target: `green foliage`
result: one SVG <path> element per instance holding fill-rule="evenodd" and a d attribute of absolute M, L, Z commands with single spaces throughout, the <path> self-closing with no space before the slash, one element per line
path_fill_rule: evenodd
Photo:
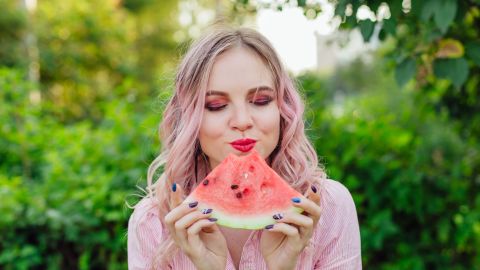
<path fill-rule="evenodd" d="M 395 87 L 393 76 L 378 76 L 386 70 L 382 64 L 370 66 L 357 61 L 347 67 L 342 68 L 329 80 L 323 80 L 311 74 L 301 75 L 299 79 L 310 107 L 308 111 L 309 135 L 314 141 L 315 148 L 325 164 L 329 176 L 344 183 L 352 193 L 357 207 L 361 229 L 363 266 L 367 269 L 476 269 L 480 267 L 478 248 L 480 244 L 480 204 L 478 179 L 480 164 L 480 141 L 473 137 L 464 140 L 460 126 L 449 118 L 447 114 L 438 112 L 414 91 L 400 91 Z M 338 81 L 351 81 L 349 70 L 356 70 L 358 77 L 366 77 L 368 81 L 354 80 L 348 84 L 338 84 Z"/>
<path fill-rule="evenodd" d="M 105 116 L 100 122 L 83 121 L 67 125 L 51 117 L 42 117 L 49 106 L 35 105 L 28 96 L 36 88 L 24 82 L 21 73 L 0 68 L 0 102 L 1 106 L 0 117 L 0 157 L 0 192 L 2 199 L 0 211 L 0 269 L 88 269 L 92 268 L 111 269 L 126 269 L 126 236 L 127 220 L 131 211 L 126 207 L 125 201 L 136 202 L 141 191 L 135 189 L 136 185 L 145 186 L 144 171 L 158 148 L 158 143 L 154 139 L 159 116 L 145 111 L 151 108 L 150 102 L 137 103 L 133 100 L 124 100 L 119 97 L 99 104 Z"/>
<path fill-rule="evenodd" d="M 0 66 L 5 66 L 21 68 L 26 66 L 26 64 L 22 56 L 27 52 L 22 44 L 22 39 L 24 38 L 24 34 L 27 28 L 27 19 L 26 12 L 21 7 L 18 1 L 4 0 L 0 0 L 0 6 L 2 10 L 0 18 Z"/>

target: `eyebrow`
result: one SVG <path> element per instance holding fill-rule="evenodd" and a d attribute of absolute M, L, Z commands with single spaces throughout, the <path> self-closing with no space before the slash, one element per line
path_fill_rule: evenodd
<path fill-rule="evenodd" d="M 258 91 L 269 91 L 274 92 L 274 91 L 271 87 L 267 86 L 258 86 L 260 87 L 255 87 L 248 90 L 248 95 L 249 95 Z M 218 95 L 223 96 L 227 96 L 228 94 L 224 92 L 216 90 L 208 90 L 206 94 L 206 96 Z"/>

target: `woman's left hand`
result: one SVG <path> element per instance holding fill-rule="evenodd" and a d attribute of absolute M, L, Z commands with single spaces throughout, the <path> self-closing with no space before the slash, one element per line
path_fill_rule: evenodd
<path fill-rule="evenodd" d="M 277 223 L 267 226 L 262 235 L 260 246 L 261 252 L 269 269 L 281 270 L 282 269 L 295 269 L 296 264 L 299 256 L 303 250 L 309 243 L 311 237 L 320 218 L 321 213 L 319 192 L 315 186 L 307 191 L 304 197 L 296 198 L 292 198 L 293 205 L 304 210 L 304 213 L 279 213 L 273 217 L 277 220 Z"/>

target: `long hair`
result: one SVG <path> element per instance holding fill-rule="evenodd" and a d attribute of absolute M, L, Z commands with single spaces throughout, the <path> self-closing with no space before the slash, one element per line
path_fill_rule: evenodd
<path fill-rule="evenodd" d="M 209 163 L 199 144 L 198 136 L 203 113 L 208 80 L 214 63 L 217 57 L 228 50 L 240 46 L 251 50 L 265 63 L 273 77 L 280 114 L 280 138 L 277 146 L 268 158 L 270 166 L 295 189 L 302 193 L 314 182 L 321 188 L 321 182 L 326 176 L 323 170 L 319 165 L 317 156 L 305 133 L 303 120 L 304 104 L 292 80 L 287 73 L 273 47 L 267 39 L 255 30 L 244 28 L 217 27 L 193 43 L 178 67 L 174 92 L 165 109 L 159 131 L 162 144 L 161 153 L 152 163 L 149 168 L 147 177 L 148 183 L 148 196 L 155 199 L 161 221 L 164 223 L 164 218 L 171 209 L 169 202 L 169 190 L 174 182 L 182 186 L 187 195 L 209 172 Z M 166 266 L 177 250 L 169 233 L 162 233 L 162 240 L 155 261 L 156 266 Z M 154 179 L 160 170 L 160 176 Z"/>

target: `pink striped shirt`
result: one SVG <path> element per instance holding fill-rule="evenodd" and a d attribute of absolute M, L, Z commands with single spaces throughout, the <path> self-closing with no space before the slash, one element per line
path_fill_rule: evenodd
<path fill-rule="evenodd" d="M 322 215 L 313 234 L 311 244 L 302 253 L 297 263 L 296 270 L 325 269 L 352 270 L 361 269 L 361 251 L 359 227 L 355 205 L 349 192 L 341 183 L 331 180 L 325 180 L 321 195 Z M 158 211 L 153 203 L 152 199 L 144 198 L 136 207 L 129 220 L 128 235 L 128 265 L 130 270 L 149 269 L 159 269 L 151 266 L 154 257 L 157 253 L 157 247 L 161 240 L 161 235 L 166 232 L 162 225 L 158 216 Z M 262 229 L 251 233 L 243 248 L 239 266 L 240 270 L 268 270 L 260 251 L 260 242 Z M 187 256 L 179 251 L 172 261 L 169 269 L 182 270 L 192 270 L 196 269 Z M 226 270 L 235 270 L 233 260 L 228 256 Z"/>

